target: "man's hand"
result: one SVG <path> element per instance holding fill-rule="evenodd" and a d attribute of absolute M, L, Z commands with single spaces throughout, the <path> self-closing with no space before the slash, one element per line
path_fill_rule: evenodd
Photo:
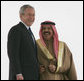
<path fill-rule="evenodd" d="M 44 72 L 45 72 L 45 66 L 44 65 L 40 65 L 40 74 Z"/>
<path fill-rule="evenodd" d="M 54 73 L 56 70 L 56 66 L 52 64 L 50 64 L 49 67 L 50 72 Z"/>
<path fill-rule="evenodd" d="M 22 73 L 21 75 L 17 75 L 16 78 L 18 80 L 24 80 L 23 75 L 22 77 Z"/>

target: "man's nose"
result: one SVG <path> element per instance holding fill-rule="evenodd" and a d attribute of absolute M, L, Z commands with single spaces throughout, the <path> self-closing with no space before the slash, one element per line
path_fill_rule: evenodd
<path fill-rule="evenodd" d="M 36 16 L 30 15 L 30 18 L 34 18 Z"/>
<path fill-rule="evenodd" d="M 31 16 L 29 16 L 29 19 L 32 20 L 34 18 Z"/>
<path fill-rule="evenodd" d="M 48 31 L 47 27 L 45 30 L 46 31 Z"/>

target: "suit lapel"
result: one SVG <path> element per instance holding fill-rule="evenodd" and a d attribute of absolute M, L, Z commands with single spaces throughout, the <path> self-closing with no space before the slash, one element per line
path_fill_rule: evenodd
<path fill-rule="evenodd" d="M 27 36 L 30 41 L 29 41 L 34 48 L 35 48 L 36 43 L 35 46 L 32 39 L 32 38 L 28 30 L 22 22 L 18 23 L 20 24 L 20 26 L 23 30 Z"/>

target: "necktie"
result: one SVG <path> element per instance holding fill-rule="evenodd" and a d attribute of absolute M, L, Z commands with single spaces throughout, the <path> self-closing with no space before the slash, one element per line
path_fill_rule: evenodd
<path fill-rule="evenodd" d="M 30 27 L 29 28 L 29 32 L 33 40 L 33 41 L 35 45 L 35 39 Z"/>
<path fill-rule="evenodd" d="M 34 45 L 36 53 L 37 53 L 37 47 L 34 36 L 32 32 L 30 26 L 29 28 L 29 32 L 32 38 Z"/>

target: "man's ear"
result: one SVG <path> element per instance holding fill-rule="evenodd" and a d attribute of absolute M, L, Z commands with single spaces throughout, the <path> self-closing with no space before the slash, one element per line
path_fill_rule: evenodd
<path fill-rule="evenodd" d="M 20 14 L 20 19 L 23 20 L 24 18 L 22 14 Z"/>
<path fill-rule="evenodd" d="M 20 17 L 22 20 L 22 15 L 20 13 Z"/>

